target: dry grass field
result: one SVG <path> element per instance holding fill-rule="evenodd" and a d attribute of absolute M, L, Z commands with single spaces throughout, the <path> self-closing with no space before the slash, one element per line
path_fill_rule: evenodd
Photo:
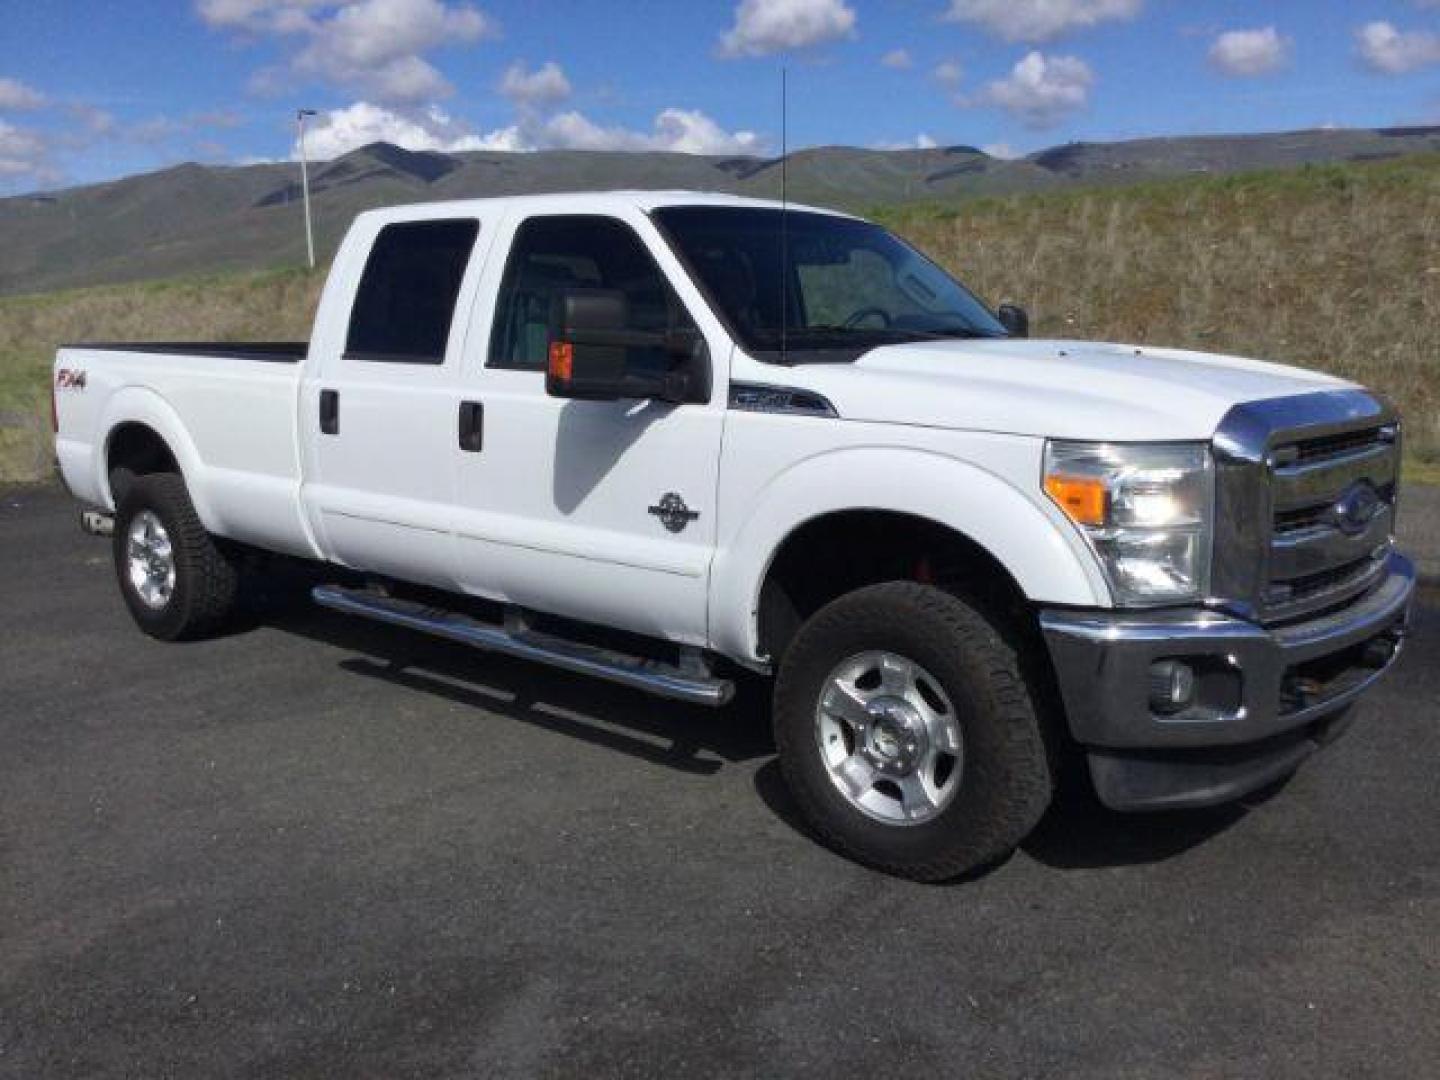
<path fill-rule="evenodd" d="M 1130 187 L 881 210 L 873 215 L 916 242 L 992 301 L 1013 300 L 1030 308 L 1036 334 L 1152 343 L 1243 354 L 1319 368 L 1364 382 L 1389 394 L 1406 414 L 1409 477 L 1440 480 L 1440 156 L 1220 178 L 1198 178 Z M 55 345 L 61 341 L 146 339 L 304 339 L 324 275 L 291 270 L 0 299 L 0 481 L 34 481 L 50 473 L 47 373 Z"/>
<path fill-rule="evenodd" d="M 48 476 L 53 468 L 50 448 L 49 373 L 56 346 L 63 342 L 143 340 L 304 340 L 309 336 L 311 316 L 324 280 L 324 271 L 284 270 L 168 282 L 107 286 L 41 295 L 0 298 L 0 482 L 32 482 Z"/>
<path fill-rule="evenodd" d="M 981 295 L 994 302 L 1012 300 L 1029 307 L 1036 336 L 1075 337 L 1166 345 L 1250 356 L 1321 369 L 1384 391 L 1399 405 L 1405 418 L 1410 477 L 1440 481 L 1440 156 L 1422 156 L 1398 161 L 1166 182 L 1123 189 L 1034 196 L 881 212 L 876 216 L 956 271 Z"/>

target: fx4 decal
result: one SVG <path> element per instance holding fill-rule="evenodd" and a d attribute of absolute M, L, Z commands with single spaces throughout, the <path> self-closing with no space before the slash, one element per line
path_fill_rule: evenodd
<path fill-rule="evenodd" d="M 55 384 L 57 389 L 64 390 L 74 390 L 83 391 L 86 387 L 88 378 L 86 370 L 75 370 L 62 368 L 57 371 Z"/>

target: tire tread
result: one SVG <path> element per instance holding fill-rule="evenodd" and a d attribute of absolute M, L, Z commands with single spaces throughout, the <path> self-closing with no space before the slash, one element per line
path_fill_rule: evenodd
<path fill-rule="evenodd" d="M 234 562 L 207 531 L 193 505 L 182 477 L 171 472 L 136 477 L 126 491 L 115 529 L 115 556 L 122 592 L 143 631 L 162 640 L 192 640 L 214 635 L 223 629 L 232 617 L 238 603 L 239 575 Z M 175 555 L 177 583 L 171 606 L 157 613 L 147 611 L 133 595 L 124 576 L 125 545 L 129 519 L 146 507 L 156 512 L 167 525 Z"/>
<path fill-rule="evenodd" d="M 1037 711 L 1016 653 L 990 620 L 958 597 L 928 585 L 899 581 L 869 586 L 846 595 L 819 610 L 800 630 L 782 664 L 775 695 L 776 741 L 791 792 L 805 817 L 822 841 L 845 856 L 893 875 L 925 881 L 949 880 L 1007 855 L 1035 827 L 1051 801 L 1054 784 Z M 827 641 L 840 640 L 858 623 L 882 638 L 913 636 L 917 622 L 945 636 L 988 699 L 987 719 L 1000 734 L 1001 752 L 976 762 L 966 753 L 964 784 L 975 782 L 971 769 L 1001 769 L 1002 777 L 981 777 L 990 796 L 983 818 L 963 821 L 925 857 L 915 852 L 889 857 L 859 842 L 807 782 L 797 765 L 800 755 L 811 751 L 814 701 L 807 688 L 815 669 L 840 660 L 837 656 L 826 657 Z"/>

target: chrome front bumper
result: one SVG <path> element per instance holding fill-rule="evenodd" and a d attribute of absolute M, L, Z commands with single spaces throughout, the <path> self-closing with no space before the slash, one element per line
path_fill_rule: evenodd
<path fill-rule="evenodd" d="M 1337 715 L 1379 679 L 1399 655 L 1415 580 L 1414 568 L 1402 555 L 1391 554 L 1382 579 L 1362 597 L 1338 611 L 1282 627 L 1268 627 L 1220 612 L 1195 609 L 1165 612 L 1044 610 L 1039 615 L 1073 736 L 1089 753 L 1091 773 L 1102 801 L 1117 809 L 1152 809 L 1207 805 L 1239 797 L 1287 773 L 1338 730 Z M 1173 715 L 1155 711 L 1150 702 L 1150 669 L 1157 660 L 1183 660 L 1197 672 L 1195 703 Z"/>

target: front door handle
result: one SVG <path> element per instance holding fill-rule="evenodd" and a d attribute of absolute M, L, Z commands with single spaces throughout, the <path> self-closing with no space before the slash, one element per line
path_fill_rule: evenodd
<path fill-rule="evenodd" d="M 319 401 L 319 416 L 320 430 L 322 434 L 337 435 L 339 431 L 339 404 L 338 391 L 327 389 L 321 391 Z"/>
<path fill-rule="evenodd" d="M 483 440 L 484 412 L 483 403 L 474 401 L 461 401 L 459 408 L 459 446 L 462 451 L 476 453 L 483 449 Z"/>

